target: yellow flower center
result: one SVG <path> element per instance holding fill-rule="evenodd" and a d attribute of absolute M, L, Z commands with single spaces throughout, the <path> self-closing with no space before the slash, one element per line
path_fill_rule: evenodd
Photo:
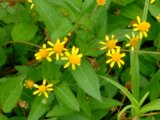
<path fill-rule="evenodd" d="M 75 64 L 79 64 L 81 61 L 80 57 L 76 56 L 78 55 L 73 54 L 71 55 L 70 55 L 69 59 L 70 63 Z"/>
<path fill-rule="evenodd" d="M 149 28 L 150 28 L 150 24 L 149 23 L 144 21 L 145 22 L 140 23 L 138 26 L 139 31 L 142 32 L 148 32 Z"/>
<path fill-rule="evenodd" d="M 116 45 L 115 41 L 114 40 L 111 40 L 107 41 L 106 45 L 108 49 L 114 49 Z"/>
<path fill-rule="evenodd" d="M 55 47 L 53 48 L 56 53 L 61 53 L 63 51 L 64 47 L 65 46 L 61 43 L 57 43 L 53 46 Z"/>
<path fill-rule="evenodd" d="M 130 45 L 132 46 L 136 46 L 138 39 L 139 38 L 134 37 L 136 38 L 131 38 L 130 41 Z"/>
<path fill-rule="evenodd" d="M 39 92 L 45 92 L 47 90 L 46 86 L 42 85 L 40 85 L 39 88 Z"/>
<path fill-rule="evenodd" d="M 97 4 L 100 5 L 104 5 L 105 4 L 105 0 L 97 0 Z"/>
<path fill-rule="evenodd" d="M 34 82 L 31 80 L 27 80 L 26 83 L 25 83 L 27 88 L 33 88 Z"/>
<path fill-rule="evenodd" d="M 43 48 L 44 49 L 40 49 L 40 53 L 42 58 L 46 58 L 48 55 L 48 51 L 47 50 Z"/>
<path fill-rule="evenodd" d="M 117 62 L 121 60 L 121 55 L 118 53 L 113 53 L 112 56 L 112 60 L 115 62 Z"/>

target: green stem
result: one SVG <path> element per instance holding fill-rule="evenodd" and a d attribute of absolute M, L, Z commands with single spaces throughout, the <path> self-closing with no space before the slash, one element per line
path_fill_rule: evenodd
<path fill-rule="evenodd" d="M 19 43 L 28 45 L 33 46 L 39 48 L 41 48 L 41 46 L 28 42 L 24 41 L 10 41 L 6 43 L 3 45 L 12 44 Z"/>
<path fill-rule="evenodd" d="M 130 70 L 131 74 L 132 86 L 132 93 L 134 97 L 138 100 L 139 100 L 139 65 L 138 52 L 131 52 L 130 55 L 131 61 L 130 59 L 131 72 Z M 149 5 L 149 0 L 146 0 L 145 3 L 143 14 L 142 19 L 142 21 L 145 21 L 147 18 L 148 11 Z M 141 40 L 139 40 L 136 51 L 139 51 L 140 49 L 141 44 Z"/>

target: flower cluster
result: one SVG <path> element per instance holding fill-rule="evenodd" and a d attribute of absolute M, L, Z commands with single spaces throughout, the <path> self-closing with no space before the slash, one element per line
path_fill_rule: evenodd
<path fill-rule="evenodd" d="M 121 63 L 123 66 L 124 62 L 121 58 L 125 56 L 125 53 L 120 54 L 122 53 L 120 53 L 121 47 L 116 45 L 116 44 L 118 41 L 113 34 L 110 38 L 107 34 L 106 36 L 106 41 L 104 42 L 100 41 L 99 43 L 103 45 L 103 47 L 99 49 L 102 50 L 107 49 L 107 51 L 106 55 L 110 57 L 110 59 L 106 61 L 106 64 L 110 63 L 110 67 L 112 68 L 113 67 L 115 63 L 117 63 L 119 68 L 121 67 Z"/>
<path fill-rule="evenodd" d="M 34 92 L 33 91 L 33 95 L 39 94 L 37 95 L 39 96 L 43 93 L 46 98 L 48 98 L 48 91 L 53 91 L 53 84 L 50 84 L 46 85 L 46 79 L 44 79 L 42 85 L 35 84 L 33 80 L 26 80 L 24 84 L 25 87 L 31 89 L 34 87 L 38 89 Z"/>
<path fill-rule="evenodd" d="M 110 67 L 112 68 L 113 67 L 115 63 L 117 63 L 119 68 L 122 66 L 120 65 L 124 65 L 124 61 L 121 58 L 125 56 L 125 53 L 120 54 L 121 48 L 121 47 L 116 45 L 118 41 L 113 34 L 110 38 L 107 34 L 106 36 L 106 40 L 105 42 L 103 41 L 98 42 L 102 45 L 104 46 L 99 49 L 102 50 L 106 49 L 107 51 L 106 55 L 112 58 L 110 58 L 110 59 L 106 61 L 106 64 L 110 63 Z M 127 35 L 129 34 L 124 35 L 128 38 L 129 42 L 129 43 L 126 44 L 126 47 L 131 47 L 131 51 L 134 51 L 135 50 L 139 40 L 140 40 L 144 37 L 147 37 L 148 36 L 148 32 L 151 26 L 149 22 L 145 21 L 141 21 L 140 17 L 138 15 L 137 17 L 137 22 L 132 24 L 133 28 L 133 31 L 131 36 Z M 139 35 L 136 35 L 134 31 L 138 31 Z"/>
<path fill-rule="evenodd" d="M 106 5 L 105 4 L 106 0 L 96 0 L 97 4 L 100 6 Z"/>
<path fill-rule="evenodd" d="M 66 68 L 70 66 L 70 65 L 72 66 L 72 70 L 75 70 L 76 67 L 74 66 L 76 65 L 80 66 L 81 62 L 82 54 L 78 54 L 79 52 L 79 48 L 77 48 L 74 46 L 72 47 L 71 54 L 65 46 L 65 44 L 66 44 L 68 40 L 67 37 L 65 37 L 62 42 L 59 38 L 55 43 L 54 43 L 50 41 L 47 42 L 47 44 L 51 47 L 48 47 L 47 49 L 46 44 L 43 44 L 42 46 L 36 54 L 35 52 L 35 56 L 36 60 L 41 61 L 43 59 L 47 59 L 50 63 L 52 60 L 51 56 L 53 56 L 51 55 L 55 56 L 55 59 L 58 60 L 59 60 L 61 56 L 61 60 L 64 60 L 68 62 L 64 65 L 64 68 Z"/>

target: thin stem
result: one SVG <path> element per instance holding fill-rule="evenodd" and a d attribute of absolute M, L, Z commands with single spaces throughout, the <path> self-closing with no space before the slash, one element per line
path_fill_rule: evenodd
<path fill-rule="evenodd" d="M 130 70 L 131 74 L 132 86 L 132 93 L 134 97 L 138 100 L 139 100 L 139 63 L 138 52 L 131 52 L 130 55 L 131 60 L 130 58 L 130 64 L 131 68 Z M 149 0 L 145 0 L 144 10 L 143 12 L 142 21 L 145 21 L 147 18 L 148 11 L 149 5 Z M 137 47 L 136 51 L 139 51 L 140 50 L 141 42 L 142 41 L 139 41 Z"/>
<path fill-rule="evenodd" d="M 3 45 L 12 44 L 19 43 L 28 45 L 33 46 L 39 48 L 41 48 L 41 46 L 28 42 L 24 41 L 10 41 L 6 43 Z"/>
<path fill-rule="evenodd" d="M 133 52 L 138 53 L 151 54 L 155 54 L 160 55 L 160 52 L 147 51 L 138 50 L 140 51 L 136 50 L 134 50 L 134 51 L 122 49 L 121 51 L 126 52 L 131 52 L 135 53 Z"/>

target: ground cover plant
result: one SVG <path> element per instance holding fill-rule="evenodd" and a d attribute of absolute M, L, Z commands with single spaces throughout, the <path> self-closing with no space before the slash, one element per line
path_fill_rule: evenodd
<path fill-rule="evenodd" d="M 0 77 L 0 120 L 160 120 L 160 58 L 160 0 L 7 0 L 1 0 L 0 3 Z"/>

